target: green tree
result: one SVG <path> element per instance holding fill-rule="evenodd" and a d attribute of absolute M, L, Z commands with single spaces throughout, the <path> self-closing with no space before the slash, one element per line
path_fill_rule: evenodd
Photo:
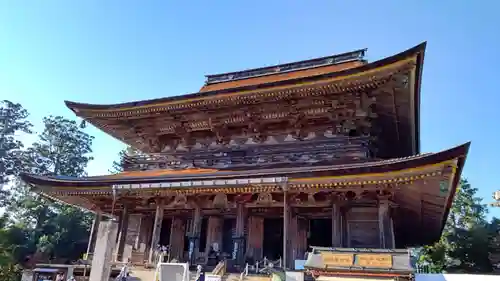
<path fill-rule="evenodd" d="M 482 199 L 476 196 L 477 189 L 472 187 L 465 178 L 461 182 L 454 199 L 441 239 L 434 244 L 422 248 L 420 252 L 419 264 L 425 264 L 433 272 L 491 272 L 492 268 L 489 258 L 489 254 L 491 250 L 491 239 L 493 239 L 492 233 L 485 218 L 487 213 L 486 205 L 482 204 Z"/>
<path fill-rule="evenodd" d="M 23 146 L 22 142 L 18 138 L 21 133 L 31 133 L 31 122 L 27 121 L 28 113 L 21 105 L 7 100 L 0 101 L 0 206 L 3 206 L 6 195 L 6 191 L 3 187 L 8 181 L 11 176 L 17 175 L 18 171 L 20 170 L 21 164 L 19 160 L 19 155 Z"/>
<path fill-rule="evenodd" d="M 15 245 L 10 244 L 9 237 L 10 234 L 7 227 L 8 218 L 2 216 L 0 219 L 0 281 L 11 281 L 18 280 L 20 273 L 20 269 L 15 262 L 15 260 L 12 254 L 15 249 Z"/>
<path fill-rule="evenodd" d="M 124 171 L 124 167 L 125 161 L 127 157 L 140 155 L 143 153 L 137 149 L 130 146 L 128 146 L 128 147 L 120 151 L 118 157 L 119 161 L 113 161 L 111 169 L 108 171 L 111 173 L 119 173 Z"/>
<path fill-rule="evenodd" d="M 86 249 L 91 221 L 90 215 L 78 209 L 66 205 L 62 205 L 55 202 L 50 202 L 37 194 L 31 193 L 28 188 L 21 183 L 17 184 L 16 193 L 12 198 L 13 204 L 11 208 L 16 224 L 10 231 L 16 232 L 21 241 L 12 241 L 22 246 L 23 254 L 29 254 L 46 259 L 50 258 L 56 259 L 60 262 L 65 262 L 79 258 Z M 43 119 L 44 129 L 35 143 L 24 151 L 20 157 L 24 172 L 42 175 L 85 176 L 88 162 L 93 158 L 89 155 L 92 151 L 91 147 L 93 138 L 79 128 L 76 122 L 58 116 L 56 117 L 51 116 Z M 17 261 L 21 263 L 26 261 L 20 260 L 21 256 L 16 255 Z"/>

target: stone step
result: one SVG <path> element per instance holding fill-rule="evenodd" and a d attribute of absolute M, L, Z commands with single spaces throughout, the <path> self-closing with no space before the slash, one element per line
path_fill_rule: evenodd
<path fill-rule="evenodd" d="M 133 267 L 132 266 L 129 280 L 132 281 L 155 281 L 155 269 L 149 269 L 142 267 Z"/>
<path fill-rule="evenodd" d="M 243 278 L 243 281 L 271 281 L 272 278 L 270 276 L 264 275 L 248 275 Z M 223 276 L 221 281 L 240 281 L 240 279 L 241 273 L 228 273 Z"/>
<path fill-rule="evenodd" d="M 156 281 L 156 269 L 135 266 L 130 269 L 131 271 L 131 275 L 129 279 L 131 281 Z M 195 281 L 196 279 L 196 272 L 191 270 L 190 275 L 190 281 Z"/>
<path fill-rule="evenodd" d="M 272 277 L 271 276 L 255 275 L 249 275 L 244 277 L 244 281 L 271 281 L 272 279 Z"/>

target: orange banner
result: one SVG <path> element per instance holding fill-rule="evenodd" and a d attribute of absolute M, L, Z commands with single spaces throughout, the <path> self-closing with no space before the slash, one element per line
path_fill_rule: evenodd
<path fill-rule="evenodd" d="M 321 256 L 326 267 L 349 267 L 353 265 L 354 261 L 354 255 L 352 254 L 338 254 L 327 252 L 320 252 Z"/>
<path fill-rule="evenodd" d="M 379 255 L 375 254 L 358 254 L 356 258 L 357 258 L 357 265 L 363 267 L 369 267 L 388 268 L 392 268 L 392 255 L 382 254 Z"/>

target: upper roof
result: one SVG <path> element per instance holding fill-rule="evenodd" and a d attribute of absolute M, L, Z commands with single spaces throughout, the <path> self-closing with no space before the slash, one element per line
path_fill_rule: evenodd
<path fill-rule="evenodd" d="M 340 70 L 336 68 L 330 72 L 324 73 L 317 73 L 308 76 L 309 72 L 300 72 L 308 74 L 302 75 L 290 75 L 288 79 L 281 79 L 280 72 L 271 76 L 279 79 L 270 79 L 264 83 L 256 85 L 247 85 L 235 87 L 231 87 L 218 90 L 202 91 L 189 94 L 168 96 L 168 97 L 114 104 L 93 104 L 65 101 L 66 106 L 80 116 L 85 113 L 96 112 L 94 113 L 117 110 L 123 111 L 126 110 L 135 110 L 168 105 L 172 104 L 189 103 L 209 99 L 219 95 L 232 93 L 247 94 L 246 90 L 254 90 L 303 82 L 308 82 L 335 77 L 337 82 L 342 79 L 360 75 L 364 73 L 374 75 L 373 71 L 380 70 L 385 66 L 396 63 L 405 59 L 419 55 L 421 55 L 416 62 L 419 68 L 417 72 L 421 71 L 421 67 L 423 63 L 423 57 L 426 46 L 426 41 L 412 48 L 398 54 L 370 63 L 364 63 L 356 67 L 350 67 Z"/>
<path fill-rule="evenodd" d="M 380 116 L 382 125 L 398 127 L 383 131 L 387 134 L 391 134 L 388 146 L 401 146 L 401 151 L 389 157 L 406 156 L 419 153 L 420 149 L 419 134 L 419 112 L 421 75 L 426 42 L 415 47 L 393 56 L 371 63 L 367 63 L 361 59 L 364 50 L 347 53 L 357 55 L 357 59 L 345 60 L 337 60 L 335 56 L 233 73 L 208 76 L 210 82 L 198 92 L 185 95 L 117 104 L 89 104 L 66 101 L 66 105 L 79 116 L 105 132 L 124 142 L 145 152 L 159 152 L 163 149 L 159 143 L 179 137 L 185 130 L 209 134 L 213 132 L 213 128 L 239 122 L 240 116 L 228 116 L 226 121 L 214 116 L 227 114 L 228 110 L 235 110 L 237 105 L 241 108 L 252 107 L 262 104 L 286 103 L 290 99 L 300 99 L 320 95 L 337 95 L 343 93 L 361 92 L 378 88 L 403 72 L 410 77 L 404 84 L 404 94 L 389 99 L 384 97 L 384 106 L 380 106 L 384 116 Z M 271 69 L 277 69 L 271 74 Z"/>

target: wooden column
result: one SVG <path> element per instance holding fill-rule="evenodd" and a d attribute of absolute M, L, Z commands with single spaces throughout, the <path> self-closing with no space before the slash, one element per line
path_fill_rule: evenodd
<path fill-rule="evenodd" d="M 390 215 L 390 201 L 387 199 L 380 199 L 379 201 L 378 216 L 380 236 L 380 247 L 386 249 L 390 249 L 394 248 L 394 238 L 393 234 L 392 221 Z"/>
<path fill-rule="evenodd" d="M 296 255 L 295 255 L 297 259 L 303 259 L 305 258 L 305 254 L 307 251 L 307 237 L 309 221 L 308 219 L 300 218 L 296 217 L 297 227 L 297 234 L 296 241 L 297 245 L 296 247 L 297 251 Z"/>
<path fill-rule="evenodd" d="M 342 227 L 342 213 L 339 202 L 335 202 L 332 206 L 332 247 L 342 247 L 343 243 Z"/>
<path fill-rule="evenodd" d="M 284 197 L 284 210 L 283 215 L 284 213 L 283 220 L 283 251 L 282 260 L 284 268 L 290 268 L 291 264 L 294 261 L 291 259 L 293 251 L 292 246 L 292 242 L 293 236 L 291 227 L 292 213 L 292 209 L 289 205 L 289 196 L 285 190 Z"/>
<path fill-rule="evenodd" d="M 154 261 L 154 255 L 158 246 L 160 238 L 161 228 L 163 220 L 164 214 L 164 208 L 163 201 L 157 201 L 156 204 L 155 217 L 153 223 L 152 236 L 150 245 L 149 250 L 148 263 L 153 265 Z"/>
<path fill-rule="evenodd" d="M 179 261 L 183 261 L 184 257 L 184 244 L 185 234 L 186 228 L 185 230 L 186 225 L 184 219 L 175 216 L 172 220 L 170 239 L 170 257 Z"/>
<path fill-rule="evenodd" d="M 289 254 L 288 259 L 289 263 L 289 267 L 293 269 L 295 259 L 299 258 L 299 250 L 300 252 L 299 245 L 300 247 L 299 239 L 300 239 L 298 231 L 298 219 L 297 214 L 295 209 L 292 209 L 291 212 L 289 219 L 289 224 L 288 228 L 289 232 L 289 242 L 290 240 L 289 249 Z"/>
<path fill-rule="evenodd" d="M 118 245 L 116 255 L 116 259 L 117 261 L 121 261 L 123 257 L 123 252 L 125 247 L 125 243 L 127 234 L 129 217 L 129 207 L 125 204 L 122 213 L 120 226 L 119 230 L 118 241 Z"/>
<path fill-rule="evenodd" d="M 202 217 L 201 214 L 201 208 L 197 207 L 194 210 L 193 218 L 192 222 L 191 231 L 189 238 L 190 239 L 189 244 L 189 249 L 188 253 L 190 264 L 194 265 L 196 262 L 197 255 L 199 248 L 199 244 L 201 228 Z"/>
<path fill-rule="evenodd" d="M 347 213 L 349 212 L 350 206 L 348 205 L 343 205 L 339 208 L 340 210 L 340 229 L 341 243 L 341 247 L 350 247 L 350 240 L 348 228 L 349 228 L 348 224 Z"/>
<path fill-rule="evenodd" d="M 238 203 L 237 207 L 237 211 L 236 226 L 235 235 L 233 238 L 233 244 L 234 244 L 233 248 L 232 259 L 236 260 L 236 265 L 243 266 L 245 261 L 244 262 L 245 252 L 245 236 L 244 234 L 246 217 L 244 203 Z"/>

